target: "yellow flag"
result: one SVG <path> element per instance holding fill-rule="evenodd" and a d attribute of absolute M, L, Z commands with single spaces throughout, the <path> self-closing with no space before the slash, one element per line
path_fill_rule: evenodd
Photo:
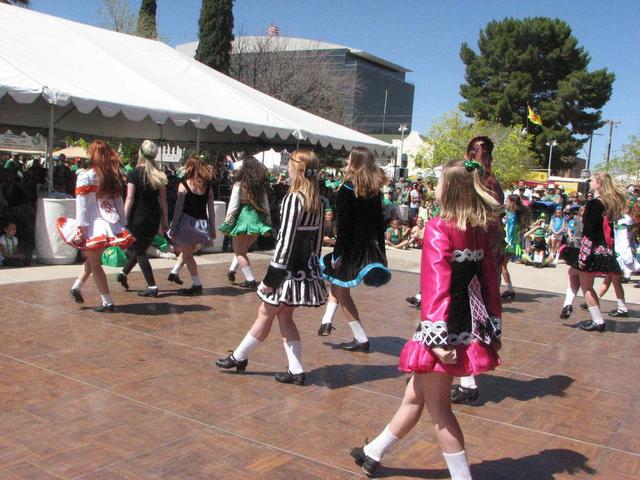
<path fill-rule="evenodd" d="M 528 118 L 531 123 L 536 124 L 542 126 L 542 120 L 541 116 L 534 112 L 534 110 L 528 105 L 527 104 L 528 110 Z"/>

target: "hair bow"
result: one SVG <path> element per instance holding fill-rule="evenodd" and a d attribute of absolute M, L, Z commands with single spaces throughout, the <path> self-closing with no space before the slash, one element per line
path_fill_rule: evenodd
<path fill-rule="evenodd" d="M 464 166 L 468 172 L 472 172 L 477 169 L 480 170 L 482 169 L 482 165 L 478 162 L 473 160 L 468 160 L 464 162 Z"/>
<path fill-rule="evenodd" d="M 318 169 L 314 169 L 308 168 L 310 169 L 306 169 L 305 173 L 305 177 L 309 178 L 310 177 L 316 176 L 317 172 L 318 174 Z"/>

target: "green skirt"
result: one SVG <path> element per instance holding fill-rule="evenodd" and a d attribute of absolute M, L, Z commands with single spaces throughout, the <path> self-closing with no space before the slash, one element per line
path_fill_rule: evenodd
<path fill-rule="evenodd" d="M 272 228 L 271 226 L 265 223 L 265 215 L 259 212 L 250 204 L 243 204 L 236 221 L 234 224 L 223 223 L 217 228 L 222 232 L 232 237 L 243 235 L 261 235 L 263 236 L 271 234 Z"/>

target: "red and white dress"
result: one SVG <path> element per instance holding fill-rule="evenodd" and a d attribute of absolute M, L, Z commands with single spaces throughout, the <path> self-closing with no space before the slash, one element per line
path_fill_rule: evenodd
<path fill-rule="evenodd" d="M 402 350 L 398 369 L 404 372 L 423 373 L 437 372 L 458 376 L 474 375 L 493 369 L 501 363 L 492 343 L 499 340 L 501 333 L 501 316 L 502 310 L 494 251 L 495 234 L 471 227 L 462 232 L 437 216 L 428 222 L 425 228 L 420 278 L 421 282 L 421 321 L 412 339 L 407 342 Z M 434 347 L 449 347 L 457 349 L 457 364 L 444 364 L 430 350 Z"/>
<path fill-rule="evenodd" d="M 117 246 L 126 249 L 134 243 L 135 239 L 125 227 L 126 219 L 122 197 L 118 195 L 114 198 L 97 198 L 98 180 L 94 170 L 90 169 L 79 172 L 76 184 L 76 220 L 64 217 L 57 218 L 57 227 L 61 236 L 66 243 L 80 250 L 100 250 L 110 246 Z M 81 228 L 85 229 L 84 237 L 79 234 Z"/>

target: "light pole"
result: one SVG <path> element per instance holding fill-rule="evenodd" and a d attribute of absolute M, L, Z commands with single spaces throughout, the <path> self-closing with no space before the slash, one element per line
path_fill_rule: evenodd
<path fill-rule="evenodd" d="M 398 130 L 401 132 L 401 144 L 399 156 L 402 158 L 403 150 L 404 134 L 408 129 L 406 124 L 401 124 Z M 393 180 L 394 192 L 395 190 L 397 174 L 397 164 L 398 156 L 397 154 L 394 160 L 394 178 Z"/>
<path fill-rule="evenodd" d="M 551 175 L 551 167 L 552 155 L 553 147 L 557 146 L 557 141 L 555 140 L 551 140 L 547 142 L 546 141 L 546 145 L 550 147 L 549 159 L 548 164 L 548 179 Z"/>

